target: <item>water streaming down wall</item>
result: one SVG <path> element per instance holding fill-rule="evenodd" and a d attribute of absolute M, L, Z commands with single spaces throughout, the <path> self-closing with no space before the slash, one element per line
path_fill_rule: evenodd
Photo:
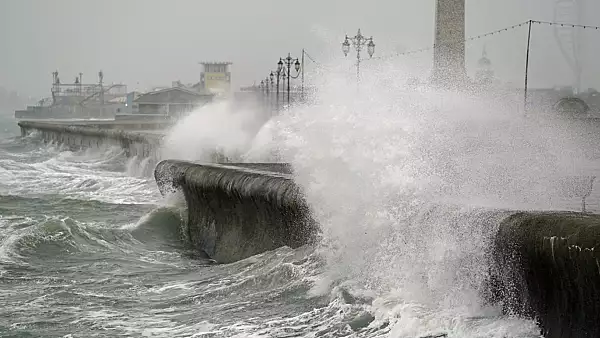
<path fill-rule="evenodd" d="M 596 248 L 600 243 L 600 216 L 575 212 L 515 212 L 502 222 L 493 247 L 490 251 L 496 266 L 490 267 L 493 282 L 489 288 L 490 299 L 503 304 L 506 312 L 536 318 L 547 337 L 596 337 L 600 332 L 600 265 Z M 292 180 L 287 164 L 199 164 L 188 162 L 168 160 L 159 163 L 155 170 L 156 181 L 163 195 L 173 190 L 182 190 L 189 210 L 187 225 L 183 232 L 185 239 L 219 262 L 227 263 L 282 246 L 296 247 L 311 243 L 318 237 L 318 230 L 300 190 Z"/>
<path fill-rule="evenodd" d="M 167 160 L 159 162 L 155 170 L 155 177 L 162 194 L 174 189 L 180 189 L 184 194 L 188 209 L 188 218 L 186 226 L 182 233 L 185 240 L 204 252 L 211 258 L 221 263 L 228 263 L 283 246 L 295 248 L 312 242 L 317 234 L 317 226 L 310 216 L 309 209 L 298 186 L 293 182 L 288 165 L 272 163 L 232 164 L 196 164 L 182 161 Z"/>
<path fill-rule="evenodd" d="M 493 289 L 497 299 L 504 303 L 505 310 L 517 314 L 537 318 L 546 337 L 600 337 L 600 215 L 563 212 L 541 213 L 515 213 L 502 222 L 496 239 L 493 253 L 496 265 L 492 271 L 497 283 Z"/>

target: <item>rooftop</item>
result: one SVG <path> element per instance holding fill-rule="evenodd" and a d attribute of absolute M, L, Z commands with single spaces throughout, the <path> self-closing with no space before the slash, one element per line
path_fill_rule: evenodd
<path fill-rule="evenodd" d="M 233 63 L 229 61 L 202 61 L 198 63 L 204 65 L 232 65 Z"/>
<path fill-rule="evenodd" d="M 139 104 L 147 104 L 170 103 L 188 103 L 200 99 L 213 96 L 213 94 L 206 93 L 202 93 L 179 87 L 174 87 L 170 88 L 167 88 L 146 93 L 141 95 L 134 101 Z"/>

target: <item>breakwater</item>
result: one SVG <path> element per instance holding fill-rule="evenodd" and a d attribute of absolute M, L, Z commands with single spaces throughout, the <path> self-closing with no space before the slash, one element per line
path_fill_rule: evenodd
<path fill-rule="evenodd" d="M 72 147 L 86 147 L 90 148 L 108 146 L 118 146 L 124 149 L 126 155 L 130 157 L 137 156 L 143 158 L 153 158 L 158 159 L 158 152 L 164 133 L 159 130 L 136 130 L 136 128 L 156 129 L 158 128 L 156 124 L 146 122 L 116 123 L 114 121 L 106 122 L 101 121 L 79 122 L 52 122 L 20 121 L 18 124 L 21 130 L 21 135 L 24 136 L 33 132 L 39 132 L 42 139 L 46 142 L 53 142 L 66 145 Z"/>
<path fill-rule="evenodd" d="M 540 213 L 516 211 L 501 222 L 493 247 L 489 253 L 492 257 L 490 295 L 492 301 L 502 303 L 506 312 L 534 318 L 538 321 L 546 337 L 600 337 L 600 272 L 599 253 L 595 246 L 600 245 L 600 216 L 575 212 L 552 212 Z M 159 163 L 155 170 L 155 177 L 162 194 L 175 190 L 183 191 L 188 209 L 187 221 L 182 232 L 184 239 L 217 261 L 223 263 L 231 262 L 282 246 L 296 247 L 311 243 L 318 234 L 318 227 L 311 217 L 309 209 L 298 186 L 293 183 L 289 166 L 285 164 L 198 164 L 179 161 L 167 160 Z"/>

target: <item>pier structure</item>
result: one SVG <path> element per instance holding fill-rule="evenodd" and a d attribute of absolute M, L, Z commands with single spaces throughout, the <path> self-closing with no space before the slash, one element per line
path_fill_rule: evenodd
<path fill-rule="evenodd" d="M 127 101 L 127 86 L 123 84 L 104 84 L 104 72 L 99 70 L 97 83 L 85 83 L 83 80 L 83 73 L 79 73 L 72 82 L 63 82 L 58 71 L 52 73 L 51 97 L 40 101 L 38 105 L 33 106 L 29 106 L 24 110 L 19 110 L 15 111 L 15 118 L 20 119 L 63 118 L 84 118 L 107 119 L 114 118 L 117 113 L 123 112 L 128 110 Z"/>

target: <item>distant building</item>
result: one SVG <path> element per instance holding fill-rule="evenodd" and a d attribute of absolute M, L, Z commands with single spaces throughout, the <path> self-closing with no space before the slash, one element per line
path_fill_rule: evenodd
<path fill-rule="evenodd" d="M 592 116 L 597 116 L 600 112 L 600 94 L 596 89 L 590 88 L 588 90 L 577 93 L 574 87 L 568 86 L 565 87 L 547 88 L 529 88 L 528 93 L 528 104 L 539 109 L 546 111 L 555 111 L 560 103 L 564 102 L 565 99 L 568 99 L 567 103 L 572 102 L 577 103 L 577 99 L 586 104 L 586 113 Z"/>
<path fill-rule="evenodd" d="M 120 96 L 115 98 L 108 101 L 108 103 L 113 104 L 117 104 L 122 105 L 117 109 L 116 114 L 118 115 L 135 113 L 134 105 L 134 101 L 142 94 L 138 92 L 134 91 L 133 92 L 129 92 L 124 96 Z"/>
<path fill-rule="evenodd" d="M 200 88 L 206 92 L 221 95 L 228 95 L 231 90 L 231 75 L 230 68 L 231 62 L 201 62 L 203 69 L 200 76 Z"/>
<path fill-rule="evenodd" d="M 125 109 L 125 105 L 127 92 L 127 86 L 123 84 L 108 84 L 104 83 L 104 72 L 98 71 L 98 83 L 83 83 L 83 73 L 78 74 L 72 83 L 62 83 L 58 71 L 52 73 L 53 79 L 51 89 L 51 97 L 43 99 L 36 106 L 29 106 L 24 110 L 19 110 L 15 111 L 15 117 L 19 119 L 33 119 L 42 118 L 46 119 L 59 118 L 112 118 L 121 111 Z"/>
<path fill-rule="evenodd" d="M 494 72 L 491 60 L 487 56 L 487 51 L 485 47 L 484 48 L 481 57 L 478 62 L 478 68 L 475 75 L 475 83 L 480 86 L 487 87 L 491 86 L 494 82 Z"/>
<path fill-rule="evenodd" d="M 134 100 L 134 104 L 137 108 L 137 114 L 155 114 L 166 115 L 170 117 L 179 117 L 188 113 L 199 107 L 203 106 L 212 100 L 214 95 L 199 93 L 188 89 L 177 87 L 149 92 L 141 95 Z"/>

